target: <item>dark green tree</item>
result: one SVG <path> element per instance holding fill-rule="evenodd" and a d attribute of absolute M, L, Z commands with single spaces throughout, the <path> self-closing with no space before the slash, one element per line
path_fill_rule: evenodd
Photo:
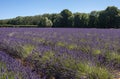
<path fill-rule="evenodd" d="M 13 19 L 9 19 L 8 24 L 11 25 L 16 25 L 16 21 L 14 17 Z"/>
<path fill-rule="evenodd" d="M 98 27 L 98 22 L 99 12 L 95 11 L 92 11 L 89 16 L 89 23 L 88 27 L 90 27 L 94 28 Z"/>
<path fill-rule="evenodd" d="M 69 23 L 68 21 L 68 26 L 73 28 L 74 26 L 74 15 L 73 15 L 69 17 L 68 19 Z"/>
<path fill-rule="evenodd" d="M 81 27 L 81 22 L 80 24 L 81 18 L 81 14 L 79 13 L 75 13 L 74 16 L 74 27 Z"/>
<path fill-rule="evenodd" d="M 62 17 L 59 13 L 53 21 L 53 27 L 61 27 L 63 25 L 62 22 Z"/>
<path fill-rule="evenodd" d="M 116 20 L 115 23 L 116 21 L 115 25 L 116 24 L 115 28 L 120 28 L 120 13 L 117 17 L 116 15 Z"/>
<path fill-rule="evenodd" d="M 32 18 L 32 25 L 38 25 L 39 23 L 42 18 L 42 16 L 41 15 L 37 15 L 33 17 Z"/>
<path fill-rule="evenodd" d="M 59 13 L 57 15 L 56 13 L 52 14 L 48 14 L 48 13 L 46 14 L 33 16 L 29 16 L 23 17 L 19 16 L 15 18 L 9 19 L 0 20 L 0 25 L 2 26 L 7 25 L 5 26 L 12 25 L 10 26 L 14 25 L 13 26 L 17 25 L 21 26 L 20 25 L 30 26 L 28 25 L 36 25 L 34 26 L 39 25 L 41 27 L 66 27 L 64 28 L 69 27 L 86 28 L 92 28 L 90 27 L 95 28 L 120 28 L 120 11 L 117 7 L 113 6 L 111 6 L 107 7 L 105 10 L 99 11 L 93 11 L 89 14 L 85 13 L 76 13 L 72 14 L 72 12 L 67 9 L 65 9 Z"/>
<path fill-rule="evenodd" d="M 116 25 L 116 17 L 119 13 L 119 9 L 118 8 L 114 6 L 109 6 L 111 7 L 107 7 L 106 10 L 102 11 L 99 16 L 99 22 L 100 26 L 102 26 L 104 28 L 114 28 Z"/>
<path fill-rule="evenodd" d="M 69 27 L 69 22 L 70 22 L 69 18 L 72 16 L 72 12 L 67 9 L 63 9 L 65 10 L 61 11 L 60 15 L 61 13 L 61 17 L 62 15 L 61 22 L 62 26 L 60 27 Z"/>
<path fill-rule="evenodd" d="M 88 14 L 82 13 L 78 13 L 74 14 L 74 26 L 79 28 L 83 28 L 88 27 L 88 23 L 89 19 Z"/>
<path fill-rule="evenodd" d="M 43 17 L 40 21 L 38 25 L 40 27 L 51 27 L 53 25 L 52 21 L 47 18 L 48 17 Z"/>

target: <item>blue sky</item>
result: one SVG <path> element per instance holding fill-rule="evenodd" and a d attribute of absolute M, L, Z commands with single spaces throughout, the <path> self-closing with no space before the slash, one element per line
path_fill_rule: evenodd
<path fill-rule="evenodd" d="M 0 0 L 0 19 L 4 19 L 11 18 L 18 16 L 30 16 L 37 15 L 45 13 L 59 13 L 64 9 L 68 9 L 74 13 L 77 12 L 83 12 L 88 13 L 94 10 L 102 10 L 106 8 L 108 6 L 115 6 L 119 8 L 120 10 L 120 0 Z"/>

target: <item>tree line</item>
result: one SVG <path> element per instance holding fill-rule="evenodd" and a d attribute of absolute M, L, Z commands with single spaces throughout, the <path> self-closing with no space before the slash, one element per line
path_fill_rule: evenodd
<path fill-rule="evenodd" d="M 20 26 L 24 25 L 22 26 L 30 26 L 34 27 L 34 25 L 38 27 L 53 27 L 57 28 L 58 27 L 67 28 L 71 27 L 69 28 L 120 28 L 120 9 L 116 8 L 118 7 L 112 6 L 107 7 L 105 10 L 99 11 L 93 11 L 90 13 L 82 13 L 76 12 L 78 13 L 73 13 L 69 10 L 68 9 L 64 9 L 64 10 L 57 14 L 58 13 L 50 14 L 46 14 L 33 16 L 29 16 L 23 17 L 19 16 L 15 18 L 10 19 L 0 20 L 0 26 L 11 25 L 12 26 L 16 25 L 16 27 L 20 25 Z"/>

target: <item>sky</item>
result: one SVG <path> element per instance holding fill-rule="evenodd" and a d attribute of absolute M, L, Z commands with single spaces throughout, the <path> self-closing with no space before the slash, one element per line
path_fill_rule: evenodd
<path fill-rule="evenodd" d="M 90 13 L 92 11 L 97 10 L 97 11 L 106 9 L 108 5 L 109 6 L 115 6 L 119 8 L 120 10 L 120 0 L 0 0 L 0 19 L 6 19 L 13 18 L 19 16 L 31 16 L 47 13 L 59 13 L 64 9 L 68 9 L 74 13 L 77 12 L 86 13 Z"/>

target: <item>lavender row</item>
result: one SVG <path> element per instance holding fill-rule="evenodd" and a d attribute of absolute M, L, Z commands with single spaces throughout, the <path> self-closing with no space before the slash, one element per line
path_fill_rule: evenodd
<path fill-rule="evenodd" d="M 107 69 L 119 69 L 120 65 L 120 47 L 119 49 L 120 43 L 120 34 L 119 36 L 120 31 L 119 30 L 111 29 L 104 29 L 106 30 L 100 29 L 66 29 L 58 28 L 60 29 L 48 28 L 39 29 L 35 28 L 23 28 L 19 29 L 15 28 L 14 29 L 8 28 L 6 29 L 0 29 L 0 38 L 1 36 L 0 43 L 0 49 L 14 58 L 18 58 L 22 60 L 28 64 L 32 65 L 33 69 L 33 71 L 37 72 L 39 75 L 49 77 L 49 78 L 54 77 L 57 79 L 67 79 L 71 77 L 71 78 L 76 79 L 85 79 L 94 78 L 94 77 L 99 79 L 100 77 L 94 76 L 97 74 L 98 76 L 99 72 L 91 71 L 91 67 L 93 70 L 101 68 L 107 73 Z M 84 71 L 84 67 L 86 67 L 88 71 L 87 73 L 85 68 L 85 70 Z M 106 76 L 106 79 L 110 79 L 108 74 L 108 76 Z M 85 77 L 85 78 L 82 77 L 86 76 Z"/>
<path fill-rule="evenodd" d="M 0 74 L 2 74 L 0 77 L 1 78 L 5 73 L 6 75 L 5 76 L 6 78 L 4 79 L 7 79 L 8 77 L 8 79 L 12 77 L 12 79 L 40 79 L 40 77 L 36 75 L 38 74 L 34 72 L 33 73 L 30 67 L 24 67 L 20 62 L 20 61 L 14 59 L 8 55 L 4 52 L 0 51 L 0 62 L 2 62 L 2 65 Z M 8 73 L 12 73 L 13 74 L 8 74 Z"/>

